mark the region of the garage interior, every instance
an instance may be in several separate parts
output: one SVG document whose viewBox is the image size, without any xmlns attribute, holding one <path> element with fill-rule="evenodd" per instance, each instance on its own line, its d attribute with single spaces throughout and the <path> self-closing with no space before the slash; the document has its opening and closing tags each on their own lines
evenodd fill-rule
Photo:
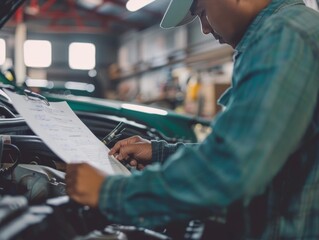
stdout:
<svg viewBox="0 0 319 240">
<path fill-rule="evenodd" d="M 154 1 L 138 11 L 131 12 L 126 9 L 126 0 L 70 0 L 66 1 L 52 0 L 48 1 L 38 0 L 30 0 L 23 4 L 1 31 L 0 36 L 5 42 L 5 58 L 1 66 L 3 72 L 10 68 L 15 68 L 18 85 L 25 83 L 34 90 L 40 85 L 47 88 L 54 85 L 50 92 L 63 91 L 66 82 L 76 82 L 94 85 L 94 91 L 89 92 L 85 90 L 76 93 L 95 97 L 134 102 L 171 109 L 183 113 L 200 116 L 208 119 L 215 115 L 219 108 L 216 104 L 216 100 L 229 85 L 232 66 L 232 49 L 213 40 L 208 36 L 201 34 L 197 20 L 190 25 L 165 31 L 158 26 L 169 0 Z M 44 66 L 25 65 L 23 43 L 27 40 L 46 41 L 50 46 L 49 55 L 49 65 Z M 84 69 L 71 69 L 69 62 L 69 47 L 71 43 L 89 43 L 94 45 L 95 55 L 91 57 L 94 61 L 94 66 L 89 66 Z M 80 58 L 88 60 L 89 56 L 78 52 Z M 35 52 L 31 50 L 28 55 L 35 59 Z M 66 89 L 63 94 L 68 94 Z"/>
<path fill-rule="evenodd" d="M 210 34 L 203 34 L 198 17 L 189 24 L 165 30 L 160 27 L 161 20 L 171 0 L 7 0 L 0 6 L 10 2 L 19 2 L 19 8 L 0 23 L 0 239 L 17 240 L 41 239 L 58 240 L 153 240 L 157 239 L 174 240 L 189 240 L 206 240 L 203 222 L 193 219 L 182 222 L 169 222 L 171 214 L 183 218 L 194 210 L 186 207 L 179 213 L 179 204 L 184 201 L 195 209 L 195 215 L 203 209 L 210 208 L 210 199 L 203 198 L 204 207 L 198 206 L 191 191 L 205 195 L 204 181 L 210 184 L 203 176 L 215 177 L 223 184 L 235 183 L 224 191 L 218 188 L 218 183 L 211 183 L 221 193 L 216 199 L 225 199 L 234 192 L 247 190 L 248 195 L 235 196 L 242 202 L 223 203 L 212 207 L 218 209 L 217 214 L 207 218 L 212 225 L 208 225 L 219 240 L 218 233 L 225 234 L 228 217 L 235 217 L 233 233 L 225 235 L 232 237 L 243 229 L 249 231 L 258 225 L 259 221 L 250 230 L 237 222 L 259 219 L 258 207 L 268 204 L 259 192 L 269 190 L 253 188 L 236 189 L 236 179 L 260 175 L 275 182 L 282 180 L 272 175 L 275 171 L 267 162 L 256 170 L 251 167 L 264 157 L 260 152 L 268 147 L 248 140 L 250 153 L 237 138 L 241 133 L 245 138 L 251 127 L 260 130 L 257 121 L 250 121 L 260 109 L 245 99 L 233 108 L 235 118 L 222 109 L 217 100 L 232 86 L 234 63 L 234 49 L 226 44 L 222 44 Z M 78 162 L 68 156 L 68 150 L 85 163 L 81 158 L 94 159 L 92 166 L 108 166 L 113 172 L 98 183 L 102 185 L 109 176 L 119 185 L 107 185 L 138 199 L 163 200 L 160 211 L 174 205 L 176 212 L 161 216 L 163 220 L 174 224 L 154 229 L 114 224 L 92 206 L 77 203 L 67 191 L 67 185 L 73 185 L 76 181 L 67 183 L 68 166 Z M 129 154 L 124 158 L 119 146 L 114 155 L 108 153 L 119 141 L 137 135 L 143 138 L 135 141 L 150 152 L 145 166 Z M 144 166 L 147 171 L 160 172 L 157 183 L 152 177 L 140 194 L 123 187 L 121 180 L 130 186 L 129 177 L 143 176 Z M 275 163 L 277 153 L 271 152 L 267 156 L 270 163 L 285 168 L 284 162 Z M 215 130 L 214 120 L 226 113 L 220 132 Z M 303 0 L 308 7 L 318 11 L 319 0 Z M 233 124 L 240 133 L 228 139 L 228 126 Z M 37 103 L 22 114 L 18 103 L 31 103 Z M 287 157 L 287 161 L 296 156 L 302 158 L 299 150 L 308 150 L 307 146 L 301 145 L 300 149 Z M 267 127 L 274 129 L 280 121 L 274 117 L 273 122 L 261 122 Z M 144 216 L 128 219 L 142 225 L 149 220 Z M 166 178 L 177 183 L 175 190 L 166 179 L 163 168 L 173 175 Z M 248 206 L 255 211 L 253 216 L 244 215 L 241 211 Z M 282 176 L 294 180 L 296 173 L 289 169 Z M 54 107 L 56 102 L 68 105 L 68 112 Z M 168 198 L 159 194 L 153 196 L 147 190 L 161 191 L 161 186 Z M 185 167 L 180 162 L 184 160 L 197 171 L 197 175 Z M 285 101 L 292 99 L 294 92 L 289 88 Z M 239 126 L 236 117 L 242 117 L 244 129 Z M 231 90 L 225 103 L 232 105 Z M 272 138 L 262 131 L 265 142 Z M 286 190 L 285 183 L 274 191 Z M 246 155 L 254 160 L 246 165 Z M 115 202 L 123 196 L 119 194 L 111 200 Z M 140 2 L 141 6 L 131 6 L 131 2 Z M 178 186 L 182 194 L 185 189 L 185 199 L 179 195 Z M 0 15 L 9 10 L 0 7 Z M 110 218 L 117 219 L 109 208 Z M 268 169 L 271 177 L 264 173 L 264 169 Z M 180 167 L 173 172 L 171 165 Z M 190 186 L 191 180 L 199 185 Z M 256 123 L 253 127 L 245 122 L 247 116 L 247 123 Z M 234 216 L 227 213 L 235 209 Z M 159 152 L 152 152 L 156 145 Z M 223 158 L 230 161 L 224 165 Z M 154 213 L 159 209 L 153 205 Z M 248 88 L 240 94 L 247 94 Z M 99 187 L 98 197 L 102 198 Z M 22 95 L 20 100 L 14 95 Z M 311 197 L 317 195 L 309 191 Z M 246 218 L 236 218 L 236 214 Z M 146 168 L 154 163 L 155 167 Z M 317 149 L 311 149 L 318 155 Z"/>
</svg>

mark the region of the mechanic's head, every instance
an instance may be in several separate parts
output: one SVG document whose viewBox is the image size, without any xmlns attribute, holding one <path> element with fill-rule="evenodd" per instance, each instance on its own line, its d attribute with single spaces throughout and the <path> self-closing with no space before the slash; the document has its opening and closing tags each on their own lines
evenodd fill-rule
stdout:
<svg viewBox="0 0 319 240">
<path fill-rule="evenodd" d="M 251 22 L 261 10 L 269 4 L 272 0 L 171 0 L 171 1 L 162 20 L 161 25 L 162 28 L 170 28 L 180 26 L 192 22 L 197 16 L 200 20 L 203 34 L 207 34 L 211 33 L 218 40 L 222 43 L 226 43 L 234 47 L 237 45 Z"/>
</svg>

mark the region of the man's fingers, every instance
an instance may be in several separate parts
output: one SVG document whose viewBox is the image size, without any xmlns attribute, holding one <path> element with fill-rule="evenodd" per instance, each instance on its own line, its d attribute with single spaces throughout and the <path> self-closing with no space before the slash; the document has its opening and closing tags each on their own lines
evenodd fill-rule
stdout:
<svg viewBox="0 0 319 240">
<path fill-rule="evenodd" d="M 77 164 L 67 164 L 66 169 L 65 181 L 67 186 L 70 186 L 75 184 L 76 183 L 75 176 L 77 176 Z"/>
<path fill-rule="evenodd" d="M 131 136 L 133 137 L 129 137 L 129 138 L 118 141 L 112 148 L 113 149 L 110 149 L 109 155 L 113 155 L 118 152 L 121 148 L 126 146 L 132 144 L 142 141 L 142 138 L 138 136 Z"/>
<path fill-rule="evenodd" d="M 114 145 L 112 149 L 110 149 L 109 155 L 115 155 L 113 154 L 117 153 L 121 146 L 120 143 L 121 145 L 120 141 L 118 142 Z"/>
<path fill-rule="evenodd" d="M 137 167 L 138 170 L 143 170 L 145 166 L 142 164 L 138 164 Z"/>
<path fill-rule="evenodd" d="M 125 160 L 127 158 L 127 154 L 124 152 L 126 151 L 122 149 L 126 147 L 124 147 L 116 148 L 114 145 L 114 147 L 109 153 L 109 155 L 113 155 L 114 157 L 115 158 L 120 161 Z"/>
<path fill-rule="evenodd" d="M 137 150 L 136 145 L 132 145 L 134 144 L 130 145 L 127 145 L 120 148 L 119 153 L 116 158 L 121 161 L 126 160 L 128 160 L 131 156 L 134 157 L 134 154 L 135 156 Z"/>
<path fill-rule="evenodd" d="M 85 163 L 74 163 L 72 164 L 67 164 L 66 171 L 65 180 L 67 193 L 73 194 L 77 194 L 81 193 L 81 189 L 82 185 L 80 184 L 83 173 L 85 170 L 87 164 Z"/>
<path fill-rule="evenodd" d="M 84 189 L 81 189 L 76 183 L 75 185 L 71 184 L 72 185 L 67 185 L 66 190 L 67 194 L 72 197 L 76 196 L 78 197 L 82 197 L 86 195 L 85 191 L 82 190 Z"/>
<path fill-rule="evenodd" d="M 128 144 L 129 144 L 128 141 L 128 139 L 124 139 L 124 140 L 119 141 L 115 144 L 111 150 L 110 149 L 109 155 L 113 155 L 119 152 L 120 149 Z"/>
<path fill-rule="evenodd" d="M 88 205 L 89 205 L 90 201 L 89 203 L 88 198 L 85 194 L 82 194 L 75 192 L 69 190 L 69 192 L 67 189 L 67 193 L 70 198 L 75 201 L 81 204 Z"/>
<path fill-rule="evenodd" d="M 67 173 L 71 174 L 75 172 L 76 170 L 77 172 L 77 170 L 82 163 L 74 163 L 70 164 L 67 164 L 66 167 L 66 174 L 69 174 Z"/>
<path fill-rule="evenodd" d="M 132 160 L 130 160 L 129 164 L 134 167 L 137 166 L 138 162 L 134 159 Z"/>
</svg>

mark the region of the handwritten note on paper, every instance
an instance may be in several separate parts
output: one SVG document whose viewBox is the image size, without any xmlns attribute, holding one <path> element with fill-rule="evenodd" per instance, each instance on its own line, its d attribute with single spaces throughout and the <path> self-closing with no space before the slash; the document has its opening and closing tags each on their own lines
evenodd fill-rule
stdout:
<svg viewBox="0 0 319 240">
<path fill-rule="evenodd" d="M 77 116 L 68 105 L 66 102 L 51 102 L 49 106 L 40 100 L 30 99 L 24 96 L 7 91 L 6 92 L 11 99 L 15 108 L 24 119 L 35 134 L 39 136 L 54 153 L 67 163 L 72 163 L 87 162 L 100 169 L 105 171 L 110 174 L 122 174 L 129 175 L 130 173 L 122 164 L 112 157 L 108 156 L 109 149 L 97 138 Z"/>
</svg>

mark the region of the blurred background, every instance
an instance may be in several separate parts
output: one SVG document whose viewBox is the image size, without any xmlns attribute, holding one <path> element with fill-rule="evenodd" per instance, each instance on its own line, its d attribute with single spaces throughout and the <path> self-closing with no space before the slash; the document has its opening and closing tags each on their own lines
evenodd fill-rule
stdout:
<svg viewBox="0 0 319 240">
<path fill-rule="evenodd" d="M 25 85 L 37 92 L 47 92 L 68 95 L 88 96 L 98 98 L 139 103 L 173 110 L 179 113 L 194 115 L 209 119 L 213 117 L 220 109 L 216 102 L 219 97 L 230 85 L 231 79 L 233 50 L 228 45 L 221 45 L 211 36 L 202 35 L 198 20 L 188 25 L 174 29 L 164 30 L 159 27 L 160 21 L 170 1 L 166 0 L 147 0 L 139 10 L 129 11 L 126 0 L 27 0 L 11 18 L 0 31 L 0 66 L 3 73 L 18 85 Z M 307 1 L 308 5 L 317 9 L 317 1 Z"/>
</svg>

